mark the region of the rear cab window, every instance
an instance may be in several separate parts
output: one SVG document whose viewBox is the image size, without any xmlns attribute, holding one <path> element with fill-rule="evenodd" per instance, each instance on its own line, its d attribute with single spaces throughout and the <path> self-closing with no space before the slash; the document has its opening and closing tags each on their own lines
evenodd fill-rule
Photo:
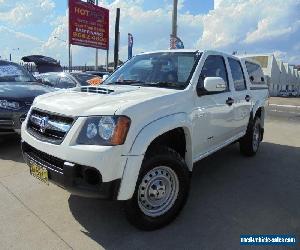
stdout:
<svg viewBox="0 0 300 250">
<path fill-rule="evenodd" d="M 262 70 L 260 66 L 260 65 L 257 64 L 252 62 L 246 61 L 245 63 L 246 67 L 249 77 L 251 84 L 265 84 L 264 75 Z"/>
</svg>

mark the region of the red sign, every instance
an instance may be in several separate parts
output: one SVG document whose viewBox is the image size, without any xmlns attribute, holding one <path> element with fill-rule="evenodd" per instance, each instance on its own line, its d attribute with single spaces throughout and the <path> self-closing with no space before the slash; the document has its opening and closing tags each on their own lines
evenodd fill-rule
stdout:
<svg viewBox="0 0 300 250">
<path fill-rule="evenodd" d="M 83 2 L 79 0 L 69 0 L 69 43 L 75 45 L 95 48 L 107 50 L 109 49 L 109 10 L 89 3 Z"/>
</svg>

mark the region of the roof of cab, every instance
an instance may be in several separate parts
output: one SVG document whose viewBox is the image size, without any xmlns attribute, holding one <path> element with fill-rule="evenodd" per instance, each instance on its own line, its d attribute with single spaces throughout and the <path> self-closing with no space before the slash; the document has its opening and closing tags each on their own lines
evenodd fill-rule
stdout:
<svg viewBox="0 0 300 250">
<path fill-rule="evenodd" d="M 200 50 L 192 49 L 176 49 L 172 50 L 159 50 L 155 51 L 143 52 L 139 54 L 147 54 L 162 53 L 171 53 L 169 52 L 176 53 L 194 53 L 199 51 Z"/>
</svg>

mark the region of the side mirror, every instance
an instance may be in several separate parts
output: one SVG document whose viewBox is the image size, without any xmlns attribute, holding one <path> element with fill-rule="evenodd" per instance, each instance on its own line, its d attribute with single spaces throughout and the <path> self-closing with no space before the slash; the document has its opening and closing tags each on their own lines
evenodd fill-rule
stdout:
<svg viewBox="0 0 300 250">
<path fill-rule="evenodd" d="M 222 78 L 218 77 L 206 77 L 204 80 L 203 88 L 202 86 L 197 87 L 197 92 L 199 96 L 204 95 L 216 94 L 224 92 L 227 89 L 225 81 Z"/>
<path fill-rule="evenodd" d="M 204 81 L 204 89 L 210 93 L 217 93 L 224 92 L 226 89 L 226 84 L 224 80 L 222 78 L 218 77 L 206 77 Z"/>
</svg>

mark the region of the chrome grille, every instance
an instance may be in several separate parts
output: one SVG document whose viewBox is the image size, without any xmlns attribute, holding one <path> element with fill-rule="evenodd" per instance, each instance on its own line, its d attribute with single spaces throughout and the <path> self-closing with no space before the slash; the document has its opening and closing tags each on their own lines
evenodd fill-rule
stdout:
<svg viewBox="0 0 300 250">
<path fill-rule="evenodd" d="M 13 121 L 9 119 L 5 119 L 5 120 L 0 118 L 0 125 L 3 126 L 13 126 L 14 124 L 14 122 Z"/>
<path fill-rule="evenodd" d="M 64 139 L 66 135 L 72 127 L 74 120 L 74 118 L 58 115 L 37 110 L 32 110 L 32 111 L 28 120 L 27 127 L 27 131 L 36 138 L 40 140 L 49 142 L 55 144 L 61 144 Z"/>
</svg>

